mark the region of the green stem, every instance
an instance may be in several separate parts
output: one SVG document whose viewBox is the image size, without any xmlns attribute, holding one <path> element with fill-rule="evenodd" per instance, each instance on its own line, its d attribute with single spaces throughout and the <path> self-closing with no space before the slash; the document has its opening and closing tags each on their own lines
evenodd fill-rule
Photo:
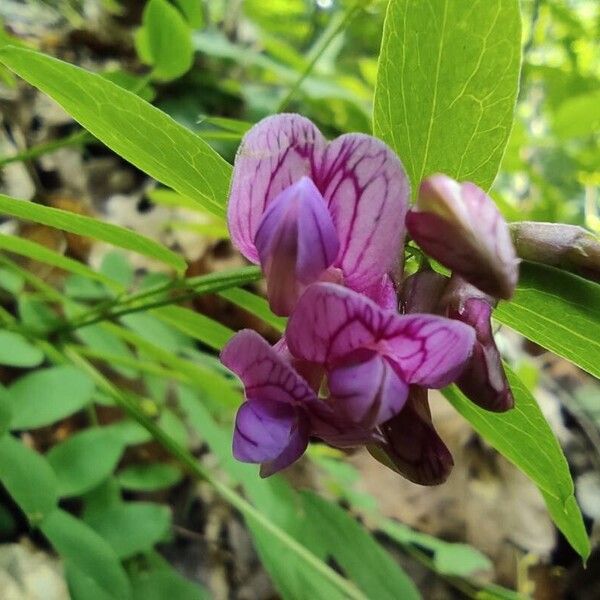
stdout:
<svg viewBox="0 0 600 600">
<path fill-rule="evenodd" d="M 259 267 L 245 267 L 247 268 L 232 270 L 229 274 L 217 273 L 162 284 L 151 289 L 131 294 L 120 298 L 99 313 L 94 309 L 90 312 L 85 313 L 73 321 L 68 322 L 56 329 L 55 332 L 65 333 L 106 320 L 112 320 L 132 313 L 149 310 L 163 306 L 173 304 L 190 299 L 198 295 L 215 292 L 235 286 L 243 285 L 260 279 L 261 273 Z M 161 295 L 170 291 L 180 291 L 183 293 L 153 300 L 154 296 Z M 138 303 L 145 298 L 150 298 L 150 302 Z"/>
<path fill-rule="evenodd" d="M 71 347 L 64 350 L 65 357 L 90 375 L 100 389 L 111 395 L 114 399 L 130 416 L 151 433 L 155 441 L 159 443 L 192 474 L 199 479 L 207 481 L 220 495 L 249 521 L 265 530 L 295 553 L 303 562 L 326 578 L 348 598 L 359 600 L 367 600 L 365 596 L 350 582 L 343 578 L 288 534 L 282 530 L 235 491 L 218 480 L 211 472 L 201 465 L 189 451 L 166 433 L 154 421 L 144 414 L 135 401 L 115 387 L 97 370 Z"/>
<path fill-rule="evenodd" d="M 312 71 L 316 64 L 332 41 L 356 15 L 365 4 L 364 0 L 359 0 L 348 7 L 337 23 L 333 22 L 331 26 L 326 29 L 321 37 L 315 44 L 311 59 L 299 77 L 279 104 L 275 112 L 281 112 L 286 108 L 293 97 L 300 88 L 302 84 Z M 371 3 L 367 1 L 366 6 Z"/>
<path fill-rule="evenodd" d="M 95 139 L 88 131 L 78 131 L 71 135 L 61 139 L 41 144 L 18 153 L 12 156 L 4 157 L 0 157 L 0 168 L 12 163 L 31 160 L 52 152 L 64 147 L 82 145 Z"/>
</svg>

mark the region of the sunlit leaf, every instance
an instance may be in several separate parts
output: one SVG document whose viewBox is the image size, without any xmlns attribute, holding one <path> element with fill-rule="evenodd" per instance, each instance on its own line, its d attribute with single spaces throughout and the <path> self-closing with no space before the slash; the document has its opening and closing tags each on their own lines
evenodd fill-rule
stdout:
<svg viewBox="0 0 600 600">
<path fill-rule="evenodd" d="M 29 50 L 8 47 L 0 49 L 0 60 L 20 76 L 53 98 L 70 114 L 95 136 L 118 154 L 159 181 L 203 205 L 209 210 L 220 216 L 224 215 L 231 171 L 231 167 L 205 142 L 162 112 L 131 93 L 97 75 L 61 61 Z"/>
<path fill-rule="evenodd" d="M 44 355 L 42 351 L 20 334 L 12 331 L 0 330 L 0 365 L 4 365 L 24 368 L 38 366 L 44 359 Z"/>
<path fill-rule="evenodd" d="M 519 282 L 516 293 L 510 302 L 501 302 L 494 312 L 494 318 L 512 328 L 543 347 L 574 363 L 596 377 L 600 379 L 600 285 L 556 268 L 539 264 L 522 262 Z"/>
<path fill-rule="evenodd" d="M 520 14 L 518 0 L 481 0 L 470 2 L 459 0 L 390 0 L 384 28 L 375 96 L 374 131 L 398 153 L 415 188 L 423 178 L 435 172 L 443 172 L 457 180 L 471 180 L 487 190 L 495 178 L 510 132 L 518 86 L 521 46 Z"/>
</svg>

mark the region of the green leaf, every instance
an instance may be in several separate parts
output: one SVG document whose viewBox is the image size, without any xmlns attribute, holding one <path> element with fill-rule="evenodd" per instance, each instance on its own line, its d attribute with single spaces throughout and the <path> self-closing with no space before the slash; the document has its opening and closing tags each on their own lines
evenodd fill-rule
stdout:
<svg viewBox="0 0 600 600">
<path fill-rule="evenodd" d="M 553 128 L 559 137 L 568 138 L 594 135 L 600 129 L 600 91 L 596 91 L 588 94 L 583 94 L 568 98 L 565 102 L 561 104 L 552 123 Z"/>
<path fill-rule="evenodd" d="M 103 428 L 97 427 L 87 429 L 73 435 L 55 446 L 48 452 L 47 457 L 57 476 L 60 496 L 77 496 L 89 491 L 101 483 L 106 477 L 112 473 L 120 459 L 125 447 L 122 437 L 110 428 Z"/>
<path fill-rule="evenodd" d="M 12 415 L 11 405 L 9 395 L 5 387 L 0 384 L 0 438 L 9 431 Z"/>
<path fill-rule="evenodd" d="M 172 486 L 179 482 L 182 478 L 182 474 L 179 468 L 169 464 L 159 463 L 144 463 L 131 465 L 120 471 L 117 476 L 118 481 L 121 487 L 130 490 L 147 492 L 161 490 Z"/>
<path fill-rule="evenodd" d="M 210 600 L 211 596 L 207 592 L 196 585 L 182 577 L 177 571 L 167 565 L 152 571 L 140 573 L 132 576 L 133 596 L 133 600 L 163 600 L 166 598 L 174 598 L 178 600 Z"/>
<path fill-rule="evenodd" d="M 5 290 L 14 295 L 19 294 L 22 290 L 24 286 L 24 280 L 22 276 L 18 273 L 4 268 L 0 268 L 0 288 Z"/>
<path fill-rule="evenodd" d="M 189 346 L 191 342 L 190 338 L 183 334 L 180 330 L 176 329 L 169 324 L 164 323 L 155 316 L 144 312 L 127 314 L 121 317 L 121 322 L 140 336 L 151 343 L 171 352 L 178 352 L 184 347 Z"/>
<path fill-rule="evenodd" d="M 42 351 L 31 343 L 21 334 L 4 330 L 0 330 L 0 364 L 4 365 L 24 368 L 38 366 L 44 359 L 44 355 Z"/>
<path fill-rule="evenodd" d="M 97 273 L 84 264 L 80 262 L 64 256 L 42 245 L 30 240 L 23 238 L 0 233 L 0 248 L 8 251 L 64 270 L 75 274 L 101 282 L 112 288 L 119 288 L 118 283 L 101 273 Z M 23 201 L 14 200 L 14 202 L 24 202 Z M 40 205 L 32 204 L 35 207 Z"/>
<path fill-rule="evenodd" d="M 48 425 L 66 417 L 78 411 L 91 401 L 94 385 L 86 375 L 72 366 L 64 365 L 37 370 L 22 377 L 9 387 L 9 396 L 12 412 L 11 429 L 31 429 Z"/>
<path fill-rule="evenodd" d="M 106 254 L 103 258 L 100 268 L 100 273 L 110 280 L 119 284 L 121 288 L 126 289 L 132 285 L 134 278 L 134 270 L 131 264 L 123 253 L 117 251 L 113 251 Z"/>
<path fill-rule="evenodd" d="M 556 268 L 535 263 L 521 262 L 519 283 L 515 294 L 511 302 L 501 302 L 493 314 L 494 318 L 512 328 L 543 347 L 574 363 L 597 378 L 600 378 L 600 285 Z"/>
<path fill-rule="evenodd" d="M 0 480 L 8 492 L 24 513 L 30 522 L 35 525 L 43 520 L 46 516 L 54 511 L 58 501 L 57 482 L 54 472 L 45 458 L 10 435 L 6 434 L 0 439 Z"/>
<path fill-rule="evenodd" d="M 521 41 L 520 12 L 517 0 L 481 0 L 474 2 L 459 0 L 390 0 L 384 27 L 374 105 L 374 131 L 398 153 L 408 173 L 414 189 L 424 177 L 436 172 L 442 172 L 456 179 L 473 181 L 485 189 L 489 188 L 498 170 L 510 133 L 519 80 Z"/>
<path fill-rule="evenodd" d="M 225 290 L 219 292 L 219 295 L 254 315 L 270 325 L 278 331 L 283 333 L 287 323 L 287 319 L 276 315 L 270 310 L 268 303 L 265 299 L 253 293 L 241 288 L 233 288 Z"/>
<path fill-rule="evenodd" d="M 140 33 L 142 46 L 141 57 L 153 66 L 153 77 L 163 81 L 169 81 L 181 76 L 189 70 L 193 62 L 194 51 L 191 41 L 191 31 L 181 13 L 166 0 L 149 0 L 144 9 L 142 22 L 144 31 Z"/>
<path fill-rule="evenodd" d="M 357 522 L 338 506 L 325 500 L 314 493 L 306 491 L 302 493 L 303 504 L 307 513 L 306 520 L 317 531 L 321 543 L 325 545 L 328 552 L 360 588 L 368 598 L 386 599 L 395 600 L 399 598 L 408 600 L 420 598 L 420 594 L 411 580 L 392 559 L 387 553 Z"/>
<path fill-rule="evenodd" d="M 115 506 L 107 507 L 103 510 L 95 510 L 86 520 L 87 524 L 107 541 L 119 558 L 124 559 L 142 553 L 150 551 L 156 543 L 165 539 L 170 529 L 171 515 L 168 508 L 159 504 L 143 502 L 127 502 Z"/>
<path fill-rule="evenodd" d="M 55 208 L 45 206 L 32 202 L 14 199 L 0 194 L 0 213 L 7 214 L 16 218 L 42 224 L 72 233 L 103 241 L 116 246 L 136 252 L 140 254 L 160 261 L 174 268 L 179 272 L 183 272 L 186 267 L 185 262 L 180 256 L 151 239 L 127 229 L 86 216 Z M 32 242 L 28 244 L 18 244 L 22 251 L 27 247 L 26 251 L 30 252 L 35 251 L 38 255 L 37 259 L 46 262 L 50 260 L 58 261 L 58 255 L 54 256 L 50 250 L 42 251 Z M 71 260 L 64 258 L 60 267 L 71 271 L 76 268 Z M 90 276 L 90 270 L 82 267 L 79 271 L 86 276 Z M 101 275 L 95 274 L 93 278 L 107 280 Z"/>
<path fill-rule="evenodd" d="M 224 217 L 231 167 L 207 143 L 160 111 L 131 93 L 97 75 L 42 54 L 17 48 L 8 47 L 0 50 L 0 60 L 19 75 L 55 100 L 83 126 L 115 152 L 157 180 L 203 205 L 218 216 Z"/>
<path fill-rule="evenodd" d="M 189 336 L 200 341 L 213 349 L 220 350 L 225 344 L 234 334 L 232 330 L 218 322 L 202 314 L 187 308 L 172 305 L 159 308 L 152 311 L 155 316 Z"/>
<path fill-rule="evenodd" d="M 549 511 L 557 526 L 574 545 L 574 549 L 585 559 L 589 554 L 589 544 L 581 516 L 574 498 L 574 487 L 567 462 L 560 446 L 532 395 L 511 370 L 505 366 L 509 382 L 515 398 L 515 409 L 500 414 L 484 410 L 472 403 L 454 386 L 444 389 L 443 393 L 459 413 L 468 420 L 477 432 L 491 445 L 528 476 L 553 503 L 548 504 Z"/>
<path fill-rule="evenodd" d="M 59 317 L 48 304 L 38 299 L 32 295 L 22 294 L 18 298 L 18 312 L 23 325 L 31 331 L 37 334 L 44 334 L 57 326 L 59 322 Z"/>
<path fill-rule="evenodd" d="M 494 569 L 491 561 L 477 549 L 466 544 L 447 542 L 426 534 L 421 533 L 390 519 L 384 519 L 378 526 L 395 541 L 405 546 L 420 548 L 432 554 L 433 561 L 436 572 L 446 576 L 463 577 L 473 577 L 485 572 L 490 572 Z"/>
<path fill-rule="evenodd" d="M 128 579 L 116 555 L 108 543 L 99 535 L 87 525 L 61 509 L 56 509 L 44 519 L 40 527 L 43 533 L 65 561 L 68 569 L 69 565 L 73 565 L 75 569 L 91 579 L 110 598 L 114 600 L 128 600 L 131 596 L 131 591 Z"/>
<path fill-rule="evenodd" d="M 203 23 L 202 2 L 201 0 L 174 0 L 175 3 L 179 8 L 189 24 L 191 28 L 197 29 L 201 27 Z"/>
</svg>

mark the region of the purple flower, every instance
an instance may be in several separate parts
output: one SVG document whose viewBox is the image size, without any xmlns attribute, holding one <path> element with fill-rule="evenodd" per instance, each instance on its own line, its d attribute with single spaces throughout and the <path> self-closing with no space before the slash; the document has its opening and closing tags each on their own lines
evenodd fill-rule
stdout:
<svg viewBox="0 0 600 600">
<path fill-rule="evenodd" d="M 323 366 L 328 378 L 329 397 L 325 402 L 336 416 L 354 425 L 360 431 L 371 431 L 398 414 L 405 405 L 410 385 L 438 388 L 446 386 L 458 377 L 471 354 L 475 336 L 472 328 L 459 322 L 436 316 L 423 314 L 402 316 L 391 310 L 384 309 L 364 296 L 335 284 L 318 283 L 310 286 L 300 299 L 288 323 L 286 337 L 291 354 L 300 360 Z M 316 434 L 335 444 L 324 430 Z"/>
<path fill-rule="evenodd" d="M 409 233 L 425 252 L 481 290 L 495 297 L 509 299 L 513 294 L 518 277 L 518 262 L 508 227 L 493 200 L 481 189 L 471 182 L 459 183 L 444 175 L 438 174 L 430 177 L 421 183 L 416 207 L 407 214 L 406 223 Z"/>
<path fill-rule="evenodd" d="M 277 315 L 289 315 L 304 289 L 315 281 L 332 281 L 366 294 L 388 307 L 395 302 L 392 285 L 388 275 L 398 261 L 405 233 L 404 222 L 408 204 L 409 187 L 405 172 L 398 158 L 383 142 L 364 134 L 346 134 L 329 143 L 309 120 L 298 115 L 284 114 L 266 118 L 254 126 L 244 137 L 236 157 L 228 210 L 228 223 L 232 240 L 246 258 L 261 265 L 266 277 L 270 306 Z"/>
<path fill-rule="evenodd" d="M 239 409 L 236 417 L 233 450 L 234 457 L 240 461 L 261 464 L 261 476 L 265 477 L 290 465 L 303 454 L 308 444 L 309 434 L 309 405 L 318 402 L 315 392 L 297 372 L 284 355 L 271 346 L 257 333 L 251 330 L 244 330 L 237 333 L 222 350 L 221 362 L 239 376 L 244 385 L 246 399 Z"/>
</svg>

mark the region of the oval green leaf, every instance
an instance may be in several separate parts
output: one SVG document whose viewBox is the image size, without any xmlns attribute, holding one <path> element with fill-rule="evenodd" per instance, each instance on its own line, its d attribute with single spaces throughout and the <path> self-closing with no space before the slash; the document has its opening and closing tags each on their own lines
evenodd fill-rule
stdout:
<svg viewBox="0 0 600 600">
<path fill-rule="evenodd" d="M 80 572 L 88 577 L 114 600 L 128 600 L 131 596 L 130 585 L 125 572 L 112 548 L 105 540 L 87 525 L 61 509 L 55 509 L 42 523 L 40 527 L 43 533 L 65 561 L 68 567 L 71 563 Z"/>
<path fill-rule="evenodd" d="M 44 355 L 41 350 L 26 339 L 25 337 L 18 333 L 4 330 L 0 330 L 0 364 L 10 366 L 25 368 L 38 366 L 44 359 Z"/>
<path fill-rule="evenodd" d="M 94 385 L 86 375 L 72 366 L 65 365 L 38 370 L 23 376 L 10 386 L 8 390 L 12 413 L 11 429 L 15 430 L 36 428 L 51 424 L 74 413 L 82 408 L 91 401 Z"/>
<path fill-rule="evenodd" d="M 109 428 L 91 428 L 75 434 L 55 446 L 48 452 L 47 457 L 57 476 L 60 496 L 71 496 L 80 495 L 91 490 L 102 482 L 114 470 L 122 455 L 125 445 L 122 439 L 116 432 Z"/>
<path fill-rule="evenodd" d="M 443 172 L 456 179 L 473 181 L 485 189 L 489 188 L 498 170 L 510 132 L 518 88 L 521 51 L 520 9 L 517 0 L 481 0 L 470 2 L 462 0 L 390 0 L 384 27 L 374 105 L 374 131 L 400 155 L 414 188 L 425 177 L 435 172 Z"/>
<path fill-rule="evenodd" d="M 49 514 L 54 511 L 58 501 L 57 481 L 52 469 L 44 457 L 10 435 L 6 434 L 0 440 L 0 480 L 11 496 L 25 514 L 30 522 L 34 525 L 40 522 Z"/>
</svg>

